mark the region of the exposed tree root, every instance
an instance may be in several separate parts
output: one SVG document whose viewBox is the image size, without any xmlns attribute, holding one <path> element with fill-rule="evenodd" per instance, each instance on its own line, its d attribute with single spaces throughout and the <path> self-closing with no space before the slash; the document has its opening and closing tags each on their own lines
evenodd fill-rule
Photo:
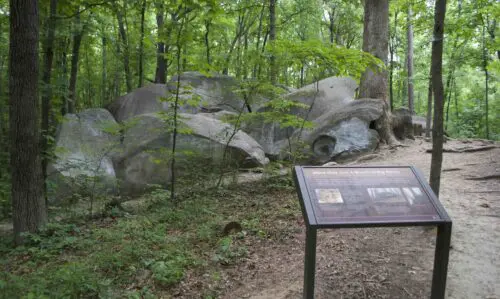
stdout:
<svg viewBox="0 0 500 299">
<path fill-rule="evenodd" d="M 464 179 L 469 180 L 487 180 L 500 179 L 500 173 L 496 173 L 496 174 L 489 175 L 476 177 L 467 177 Z"/>
<path fill-rule="evenodd" d="M 443 152 L 450 153 L 467 153 L 474 152 L 485 151 L 497 148 L 499 147 L 495 145 L 489 145 L 487 146 L 476 147 L 459 149 L 444 148 L 443 151 Z M 427 149 L 426 152 L 428 153 L 432 153 L 432 149 Z"/>
</svg>

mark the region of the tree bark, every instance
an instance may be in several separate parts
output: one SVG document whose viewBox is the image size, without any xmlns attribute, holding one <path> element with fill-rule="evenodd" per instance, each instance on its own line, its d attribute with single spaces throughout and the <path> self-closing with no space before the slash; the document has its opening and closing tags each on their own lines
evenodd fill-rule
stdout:
<svg viewBox="0 0 500 299">
<path fill-rule="evenodd" d="M 430 181 L 430 185 L 436 196 L 439 196 L 443 152 L 444 132 L 443 124 L 444 94 L 442 76 L 443 37 L 446 8 L 446 0 L 436 0 L 435 4 L 434 29 L 434 35 L 432 47 L 431 69 L 432 71 L 432 82 L 434 98 L 434 110 L 433 133 L 433 146 L 431 162 Z"/>
<path fill-rule="evenodd" d="M 489 140 L 489 103 L 488 99 L 489 93 L 489 83 L 488 60 L 488 50 L 486 44 L 486 28 L 488 24 L 488 20 L 486 20 L 486 24 L 483 24 L 482 38 L 483 50 L 483 69 L 485 76 L 485 92 L 484 96 L 485 100 L 485 138 Z"/>
<path fill-rule="evenodd" d="M 426 131 L 425 136 L 428 138 L 432 137 L 431 136 L 431 129 L 432 123 L 431 125 L 432 120 L 433 104 L 433 97 L 432 76 L 432 67 L 429 73 L 428 90 L 427 112 L 426 117 Z"/>
<path fill-rule="evenodd" d="M 274 48 L 274 42 L 276 39 L 276 15 L 275 11 L 276 5 L 277 0 L 269 0 L 269 35 L 269 40 L 272 48 Z M 277 71 L 276 58 L 274 54 L 271 54 L 270 59 L 270 78 L 271 84 L 275 85 L 277 82 Z"/>
<path fill-rule="evenodd" d="M 103 30 L 101 39 L 102 43 L 102 69 L 101 96 L 101 106 L 104 107 L 107 103 L 107 50 L 106 52 L 107 45 L 107 39 Z"/>
<path fill-rule="evenodd" d="M 408 84 L 407 82 L 408 88 L 408 107 L 412 116 L 415 112 L 414 103 L 414 97 L 413 74 L 413 53 L 414 55 L 413 46 L 413 30 L 412 9 L 410 4 L 409 4 L 407 16 L 407 76 Z"/>
<path fill-rule="evenodd" d="M 204 39 L 206 50 L 206 55 L 207 63 L 210 67 L 211 64 L 210 47 L 209 37 L 210 33 L 211 22 L 210 20 L 206 20 L 205 23 L 205 32 Z"/>
<path fill-rule="evenodd" d="M 396 10 L 394 14 L 394 32 L 390 32 L 390 42 L 389 46 L 390 56 L 390 65 L 389 86 L 389 98 L 391 112 L 394 108 L 394 84 L 393 80 L 394 74 L 394 56 L 397 46 L 397 25 L 398 11 Z"/>
<path fill-rule="evenodd" d="M 157 4 L 157 13 L 156 17 L 157 23 L 158 38 L 157 49 L 157 64 L 155 78 L 155 83 L 166 84 L 166 72 L 165 49 L 165 44 L 166 43 L 162 42 L 163 38 L 164 27 L 163 29 L 164 23 L 164 8 L 163 4 Z"/>
<path fill-rule="evenodd" d="M 40 153 L 40 137 L 38 107 L 38 75 L 39 71 L 38 52 L 39 30 L 39 14 L 38 1 L 16 0 L 10 0 L 10 26 L 9 69 L 10 78 L 9 82 L 10 102 L 10 132 L 11 150 L 10 154 L 11 180 L 11 193 L 13 212 L 13 220 L 15 243 L 20 245 L 23 241 L 21 232 L 35 232 L 47 222 L 47 216 L 43 190 L 43 177 Z"/>
<path fill-rule="evenodd" d="M 51 101 L 52 93 L 51 76 L 54 52 L 53 50 L 54 46 L 56 22 L 57 4 L 57 0 L 50 0 L 50 15 L 47 24 L 47 35 L 44 44 L 44 66 L 42 78 L 43 86 L 43 91 L 41 100 L 42 104 L 42 109 L 41 113 L 42 117 L 41 125 L 42 141 L 41 147 L 42 155 L 42 168 L 44 184 L 44 190 L 46 191 L 47 167 L 49 144 L 49 137 L 51 134 L 50 126 L 51 118 Z"/>
<path fill-rule="evenodd" d="M 142 87 L 144 83 L 144 73 L 143 69 L 144 69 L 143 65 L 144 55 L 144 28 L 146 5 L 147 4 L 146 0 L 143 0 L 143 2 L 141 8 L 141 22 L 140 31 L 139 52 L 139 64 L 138 68 L 139 68 L 138 72 L 139 80 L 138 84 L 138 88 Z"/>
<path fill-rule="evenodd" d="M 132 78 L 130 70 L 130 54 L 127 35 L 125 27 L 125 23 L 123 13 L 127 8 L 116 7 L 115 11 L 117 18 L 119 29 L 120 36 L 123 47 L 123 58 L 124 68 L 126 83 L 127 92 L 132 92 Z"/>
<path fill-rule="evenodd" d="M 82 41 L 84 28 L 81 28 L 81 23 L 79 7 L 75 18 L 73 38 L 73 44 L 71 64 L 68 101 L 67 113 L 75 113 L 76 101 L 77 100 L 76 93 L 76 87 L 78 71 L 79 54 L 80 50 L 81 42 Z"/>
<path fill-rule="evenodd" d="M 388 20 L 389 22 L 388 0 L 365 0 L 364 17 L 363 46 L 363 51 L 368 52 L 381 60 L 386 66 L 388 53 Z M 376 126 L 381 136 L 382 140 L 389 144 L 397 143 L 391 128 L 391 117 L 387 100 L 387 72 L 384 70 L 373 70 L 369 67 L 364 73 L 361 78 L 359 98 L 372 98 L 379 99 L 384 102 L 384 111 L 382 116 L 377 122 Z"/>
</svg>

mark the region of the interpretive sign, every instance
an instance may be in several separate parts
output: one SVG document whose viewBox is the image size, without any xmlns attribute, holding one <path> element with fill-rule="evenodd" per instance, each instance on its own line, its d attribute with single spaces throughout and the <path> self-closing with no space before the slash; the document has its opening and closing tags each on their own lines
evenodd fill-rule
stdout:
<svg viewBox="0 0 500 299">
<path fill-rule="evenodd" d="M 451 220 L 435 195 L 420 173 L 416 168 L 409 166 L 363 167 L 324 167 L 296 166 L 294 172 L 295 182 L 307 228 L 306 252 L 304 284 L 304 298 L 314 298 L 314 283 L 316 240 L 316 230 L 320 228 L 393 226 L 416 226 L 433 225 L 438 227 L 438 232 L 431 298 L 444 298 L 451 229 Z"/>
</svg>

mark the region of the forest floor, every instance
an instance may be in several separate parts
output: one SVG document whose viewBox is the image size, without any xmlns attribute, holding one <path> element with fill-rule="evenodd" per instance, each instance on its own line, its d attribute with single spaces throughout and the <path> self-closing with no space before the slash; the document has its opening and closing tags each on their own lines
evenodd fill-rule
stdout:
<svg viewBox="0 0 500 299">
<path fill-rule="evenodd" d="M 295 190 L 289 176 L 279 176 L 248 183 L 248 178 L 255 179 L 260 175 L 248 174 L 244 182 L 227 189 L 204 193 L 192 192 L 175 204 L 165 202 L 165 192 L 152 193 L 148 198 L 153 205 L 141 212 L 125 213 L 114 211 L 106 216 L 92 219 L 73 215 L 65 220 L 61 216 L 51 217 L 57 221 L 40 236 L 31 236 L 28 246 L 12 249 L 9 225 L 0 229 L 0 244 L 0 298 L 17 298 L 22 295 L 34 297 L 173 298 L 274 299 L 301 298 L 305 239 L 305 230 Z M 479 141 L 447 141 L 445 148 L 460 152 L 444 153 L 440 199 L 453 221 L 453 226 L 446 298 L 500 298 L 500 145 Z M 436 231 L 432 229 L 418 228 L 384 228 L 320 230 L 318 236 L 316 279 L 316 298 L 428 298 L 430 293 Z M 371 160 L 359 163 L 365 165 L 414 165 L 428 177 L 431 155 L 425 151 L 432 145 L 422 139 L 408 141 L 398 148 L 380 148 Z M 232 220 L 241 224 L 242 231 L 227 235 L 222 233 L 224 225 Z M 462 151 L 472 148 L 481 148 L 489 150 L 473 152 Z"/>
<path fill-rule="evenodd" d="M 422 228 L 380 228 L 376 229 L 346 229 L 318 231 L 316 298 L 428 298 L 430 293 L 436 231 Z M 444 153 L 440 199 L 453 221 L 453 228 L 447 288 L 447 298 L 500 298 L 500 147 L 492 150 L 474 152 Z M 300 298 L 302 289 L 305 230 L 301 229 L 294 237 L 279 245 L 273 242 L 253 246 L 246 262 L 228 272 L 233 282 L 222 298 L 250 298 L 257 299 Z M 432 145 L 420 138 L 397 150 L 381 149 L 378 158 L 361 164 L 370 165 L 414 165 L 429 177 L 431 154 L 426 152 Z M 482 141 L 448 141 L 444 148 L 461 150 L 469 148 L 488 147 L 490 143 Z M 472 180 L 466 178 L 483 176 L 489 178 Z"/>
</svg>

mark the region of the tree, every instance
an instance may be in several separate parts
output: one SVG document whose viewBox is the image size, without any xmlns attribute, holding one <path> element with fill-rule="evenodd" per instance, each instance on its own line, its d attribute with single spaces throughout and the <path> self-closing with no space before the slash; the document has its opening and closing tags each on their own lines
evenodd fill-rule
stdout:
<svg viewBox="0 0 500 299">
<path fill-rule="evenodd" d="M 389 7 L 388 0 L 365 0 L 364 17 L 363 44 L 363 51 L 368 52 L 382 61 L 386 66 L 388 53 L 388 33 Z M 377 128 L 383 140 L 389 144 L 397 143 L 392 132 L 390 117 L 387 100 L 388 94 L 387 89 L 387 72 L 384 70 L 373 70 L 368 67 L 362 76 L 360 84 L 359 93 L 359 98 L 372 98 L 379 99 L 384 102 L 384 112 L 377 124 Z"/>
<path fill-rule="evenodd" d="M 443 124 L 444 102 L 444 91 L 442 79 L 442 67 L 443 45 L 444 43 L 443 38 L 446 7 L 446 0 L 436 0 L 435 5 L 434 30 L 432 48 L 431 68 L 432 78 L 432 86 L 434 98 L 434 103 L 433 136 L 433 143 L 431 163 L 430 182 L 430 186 L 437 196 L 439 196 L 440 182 L 443 153 L 444 131 Z"/>
<path fill-rule="evenodd" d="M 21 232 L 35 232 L 47 222 L 47 216 L 43 191 L 43 177 L 39 142 L 40 138 L 38 108 L 38 73 L 39 69 L 38 54 L 39 28 L 38 0 L 10 0 L 10 31 L 9 68 L 10 78 L 9 82 L 10 102 L 10 130 L 11 152 L 10 164 L 11 168 L 11 194 L 12 198 L 14 231 L 16 244 L 21 244 L 23 240 Z"/>
<path fill-rule="evenodd" d="M 411 114 L 415 114 L 414 103 L 414 94 L 413 75 L 414 71 L 413 58 L 413 28 L 412 9 L 411 4 L 409 4 L 407 14 L 407 68 L 408 84 L 407 82 L 408 90 L 408 107 Z"/>
<path fill-rule="evenodd" d="M 269 5 L 269 40 L 272 48 L 274 45 L 274 43 L 276 39 L 276 4 L 277 0 L 270 0 Z M 273 54 L 270 57 L 270 80 L 271 84 L 275 85 L 277 82 L 277 71 L 276 58 Z"/>
</svg>

